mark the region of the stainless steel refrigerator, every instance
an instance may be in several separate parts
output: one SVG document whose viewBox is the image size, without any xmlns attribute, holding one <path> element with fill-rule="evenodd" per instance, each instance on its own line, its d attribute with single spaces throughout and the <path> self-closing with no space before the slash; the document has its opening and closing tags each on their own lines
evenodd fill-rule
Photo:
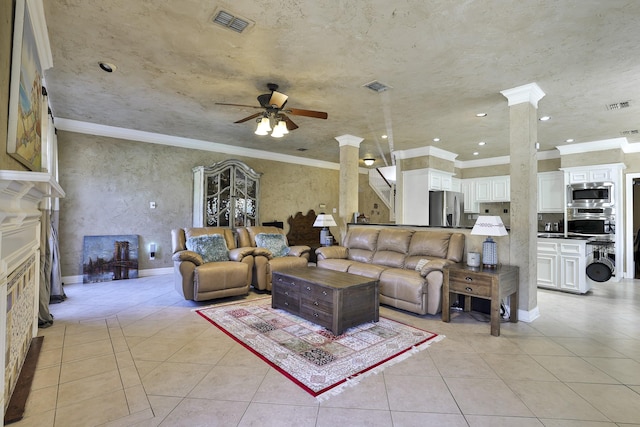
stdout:
<svg viewBox="0 0 640 427">
<path fill-rule="evenodd" d="M 459 227 L 464 213 L 464 196 L 462 192 L 446 191 L 429 191 L 429 226 Z"/>
</svg>

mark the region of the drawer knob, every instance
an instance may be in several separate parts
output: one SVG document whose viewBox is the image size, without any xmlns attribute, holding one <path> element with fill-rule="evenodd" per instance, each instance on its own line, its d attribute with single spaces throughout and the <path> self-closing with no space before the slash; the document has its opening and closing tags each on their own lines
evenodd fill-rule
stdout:
<svg viewBox="0 0 640 427">
<path fill-rule="evenodd" d="M 284 305 L 287 306 L 290 304 L 287 302 L 285 302 Z"/>
<path fill-rule="evenodd" d="M 284 294 L 288 296 L 289 295 L 288 291 L 285 291 Z"/>
<path fill-rule="evenodd" d="M 465 290 L 469 292 L 473 291 L 472 290 L 472 288 L 470 287 L 466 287 Z"/>
<path fill-rule="evenodd" d="M 464 280 L 468 281 L 472 281 L 473 279 L 473 278 L 468 276 L 464 278 L 466 279 Z"/>
<path fill-rule="evenodd" d="M 319 317 L 318 313 L 314 313 L 314 317 Z"/>
<path fill-rule="evenodd" d="M 317 306 L 319 305 L 317 300 L 316 302 L 315 300 L 314 305 Z"/>
<path fill-rule="evenodd" d="M 309 291 L 311 291 L 311 290 L 310 286 L 308 286 L 305 288 Z"/>
<path fill-rule="evenodd" d="M 323 291 L 323 295 L 325 295 L 326 297 L 327 293 L 326 291 L 325 291 Z"/>
</svg>

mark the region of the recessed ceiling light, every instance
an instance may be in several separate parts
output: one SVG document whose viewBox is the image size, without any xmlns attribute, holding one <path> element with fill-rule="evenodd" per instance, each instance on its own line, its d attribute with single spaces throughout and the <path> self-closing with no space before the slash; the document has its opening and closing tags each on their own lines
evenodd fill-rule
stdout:
<svg viewBox="0 0 640 427">
<path fill-rule="evenodd" d="M 433 139 L 434 142 L 439 142 L 440 140 L 440 138 L 436 138 L 438 137 L 434 138 Z"/>
<path fill-rule="evenodd" d="M 574 139 L 570 138 L 571 139 L 566 139 L 565 142 L 569 143 L 574 142 Z"/>
<path fill-rule="evenodd" d="M 549 116 L 543 116 L 538 119 L 541 121 L 547 121 L 551 119 L 551 117 Z"/>
<path fill-rule="evenodd" d="M 109 73 L 113 72 L 118 68 L 113 64 L 105 62 L 99 62 L 99 67 L 104 71 Z"/>
<path fill-rule="evenodd" d="M 478 143 L 479 146 L 483 146 L 486 145 L 486 142 L 482 141 Z"/>
<path fill-rule="evenodd" d="M 475 156 L 479 155 L 479 152 L 473 152 L 474 157 Z"/>
<path fill-rule="evenodd" d="M 486 117 L 487 115 L 487 113 L 478 113 L 477 112 L 476 117 Z"/>
<path fill-rule="evenodd" d="M 383 139 L 387 139 L 388 137 L 388 135 L 384 134 L 386 135 L 381 135 L 382 140 Z"/>
</svg>

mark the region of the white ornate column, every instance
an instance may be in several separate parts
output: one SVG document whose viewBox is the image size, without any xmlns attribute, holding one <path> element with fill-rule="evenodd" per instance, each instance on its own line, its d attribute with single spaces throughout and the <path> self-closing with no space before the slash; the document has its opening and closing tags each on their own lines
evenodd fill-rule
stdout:
<svg viewBox="0 0 640 427">
<path fill-rule="evenodd" d="M 5 385 L 1 405 L 5 409 L 25 359 L 31 340 L 38 332 L 38 303 L 40 279 L 41 210 L 39 208 L 40 202 L 49 197 L 64 197 L 65 193 L 49 173 L 0 170 L 0 314 L 0 364 L 4 368 L 0 370 L 0 382 Z"/>
<path fill-rule="evenodd" d="M 510 115 L 510 223 L 510 263 L 519 266 L 519 300 L 518 319 L 525 321 L 532 321 L 539 316 L 537 304 L 537 160 L 537 110 L 538 102 L 545 94 L 536 83 L 525 85 L 501 91 L 508 100 Z"/>
<path fill-rule="evenodd" d="M 338 215 L 334 217 L 340 229 L 341 236 L 340 241 L 341 243 L 346 233 L 346 224 L 352 220 L 354 213 L 358 211 L 359 163 L 359 147 L 364 138 L 346 134 L 334 138 L 339 142 L 340 152 L 340 174 L 339 197 L 339 210 Z"/>
</svg>

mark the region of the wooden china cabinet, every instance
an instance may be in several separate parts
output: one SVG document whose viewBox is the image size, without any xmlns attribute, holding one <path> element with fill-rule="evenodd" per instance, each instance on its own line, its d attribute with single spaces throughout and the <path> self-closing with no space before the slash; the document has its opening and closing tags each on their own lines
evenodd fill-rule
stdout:
<svg viewBox="0 0 640 427">
<path fill-rule="evenodd" d="M 259 224 L 259 186 L 261 174 L 257 172 L 239 160 L 227 160 L 208 166 L 198 166 L 193 169 L 194 183 L 193 214 L 193 227 L 225 227 L 230 228 L 248 226 Z"/>
</svg>

